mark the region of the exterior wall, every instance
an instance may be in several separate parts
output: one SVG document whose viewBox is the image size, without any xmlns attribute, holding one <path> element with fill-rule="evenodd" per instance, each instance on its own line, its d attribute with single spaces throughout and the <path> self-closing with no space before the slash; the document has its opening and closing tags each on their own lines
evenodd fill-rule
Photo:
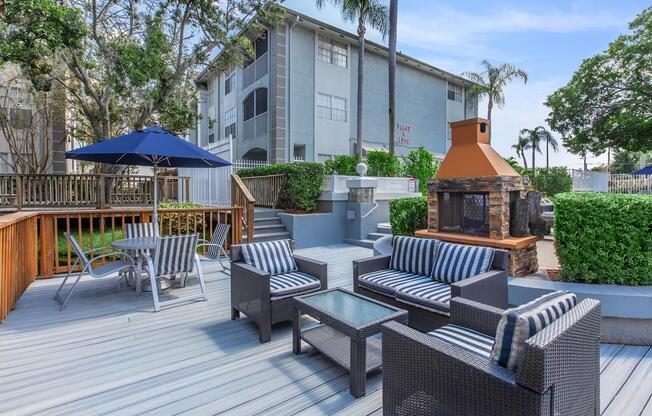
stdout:
<svg viewBox="0 0 652 416">
<path fill-rule="evenodd" d="M 314 161 L 315 149 L 315 125 L 314 110 L 316 105 L 315 96 L 315 84 L 316 80 L 315 73 L 316 68 L 315 47 L 315 33 L 298 25 L 289 30 L 289 69 L 288 88 L 289 92 L 288 111 L 289 116 L 288 125 L 289 153 L 291 154 L 295 145 L 304 145 L 306 149 L 306 161 Z"/>
<path fill-rule="evenodd" d="M 270 60 L 270 88 L 268 91 L 268 110 L 271 120 L 271 151 L 269 156 L 272 163 L 282 163 L 286 161 L 286 102 L 287 90 L 286 85 L 287 81 L 286 74 L 287 70 L 286 66 L 287 61 L 286 50 L 287 52 L 286 26 L 282 26 L 271 32 L 270 41 L 270 49 L 271 53 Z"/>
</svg>

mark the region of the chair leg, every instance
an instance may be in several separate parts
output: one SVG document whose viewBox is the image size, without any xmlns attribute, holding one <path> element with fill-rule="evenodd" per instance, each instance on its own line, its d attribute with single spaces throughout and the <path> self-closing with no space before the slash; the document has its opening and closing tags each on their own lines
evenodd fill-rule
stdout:
<svg viewBox="0 0 652 416">
<path fill-rule="evenodd" d="M 265 343 L 271 341 L 271 324 L 269 323 L 264 323 L 259 326 L 259 342 L 261 343 Z"/>
<path fill-rule="evenodd" d="M 154 306 L 154 308 L 156 312 L 160 311 L 159 293 L 159 285 L 157 284 L 157 280 L 155 275 L 151 269 L 149 273 L 149 276 L 151 284 L 151 290 Z"/>
<path fill-rule="evenodd" d="M 195 265 L 197 270 L 200 286 L 204 301 L 208 300 L 206 287 L 203 275 L 203 271 L 202 269 L 200 260 L 198 256 L 195 256 Z"/>
<path fill-rule="evenodd" d="M 142 258 L 143 257 L 139 256 L 137 262 L 137 264 L 135 272 L 135 279 L 136 295 L 138 296 L 142 295 L 142 288 L 141 290 L 142 284 L 141 280 L 142 268 Z"/>
<path fill-rule="evenodd" d="M 85 270 L 84 268 L 79 274 L 76 279 L 62 303 L 58 311 L 62 311 L 65 307 L 69 300 L 77 284 L 81 278 Z"/>
<path fill-rule="evenodd" d="M 237 309 L 232 307 L 231 310 L 231 319 L 234 320 L 238 319 L 240 316 L 240 311 Z"/>
<path fill-rule="evenodd" d="M 228 266 L 224 266 L 224 264 L 222 262 L 222 255 L 219 255 L 220 251 L 221 251 L 223 255 L 227 260 L 227 265 L 229 264 L 228 257 L 229 259 L 228 255 L 225 250 L 221 245 L 218 250 L 218 260 L 223 269 L 223 271 L 226 270 L 230 270 L 230 267 Z"/>
</svg>

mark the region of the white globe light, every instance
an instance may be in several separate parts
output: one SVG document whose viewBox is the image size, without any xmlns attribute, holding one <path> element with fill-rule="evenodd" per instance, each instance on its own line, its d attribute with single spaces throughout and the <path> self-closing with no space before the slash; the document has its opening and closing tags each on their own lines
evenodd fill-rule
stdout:
<svg viewBox="0 0 652 416">
<path fill-rule="evenodd" d="M 356 171 L 360 176 L 364 176 L 366 173 L 368 169 L 367 165 L 366 164 L 361 162 L 362 163 L 358 163 L 356 167 Z"/>
</svg>

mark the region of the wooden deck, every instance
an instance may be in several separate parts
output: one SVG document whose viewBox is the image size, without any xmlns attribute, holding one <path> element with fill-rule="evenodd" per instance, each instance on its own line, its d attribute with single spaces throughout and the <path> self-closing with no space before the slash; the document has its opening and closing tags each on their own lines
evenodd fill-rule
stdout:
<svg viewBox="0 0 652 416">
<path fill-rule="evenodd" d="M 271 343 L 259 345 L 256 328 L 245 318 L 231 322 L 229 311 L 229 276 L 206 266 L 210 300 L 181 306 L 153 314 L 150 296 L 136 297 L 132 290 L 117 291 L 117 280 L 83 281 L 66 309 L 59 313 L 52 297 L 60 279 L 41 280 L 33 284 L 18 302 L 18 306 L 0 326 L 0 413 L 13 415 L 184 414 L 279 415 L 302 414 L 380 415 L 382 402 L 381 376 L 369 377 L 367 395 L 356 401 L 348 392 L 348 375 L 329 360 L 306 348 L 299 357 L 291 353 L 291 323 L 276 325 Z M 648 347 L 603 345 L 601 362 L 603 415 L 652 415 L 652 350 Z M 299 250 L 300 254 L 329 262 L 329 286 L 351 287 L 351 260 L 371 255 L 371 250 L 347 245 L 335 245 L 311 249 Z M 186 290 L 197 290 L 194 282 Z"/>
</svg>

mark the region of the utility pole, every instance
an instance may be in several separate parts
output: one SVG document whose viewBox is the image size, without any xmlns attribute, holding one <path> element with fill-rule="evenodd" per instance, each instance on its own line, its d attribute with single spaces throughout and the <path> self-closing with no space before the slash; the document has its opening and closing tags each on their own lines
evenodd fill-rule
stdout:
<svg viewBox="0 0 652 416">
<path fill-rule="evenodd" d="M 398 0 L 390 0 L 389 33 L 389 85 L 388 87 L 389 93 L 388 112 L 389 154 L 395 155 L 395 137 L 396 127 L 395 104 L 396 62 L 397 32 L 397 18 Z"/>
</svg>

